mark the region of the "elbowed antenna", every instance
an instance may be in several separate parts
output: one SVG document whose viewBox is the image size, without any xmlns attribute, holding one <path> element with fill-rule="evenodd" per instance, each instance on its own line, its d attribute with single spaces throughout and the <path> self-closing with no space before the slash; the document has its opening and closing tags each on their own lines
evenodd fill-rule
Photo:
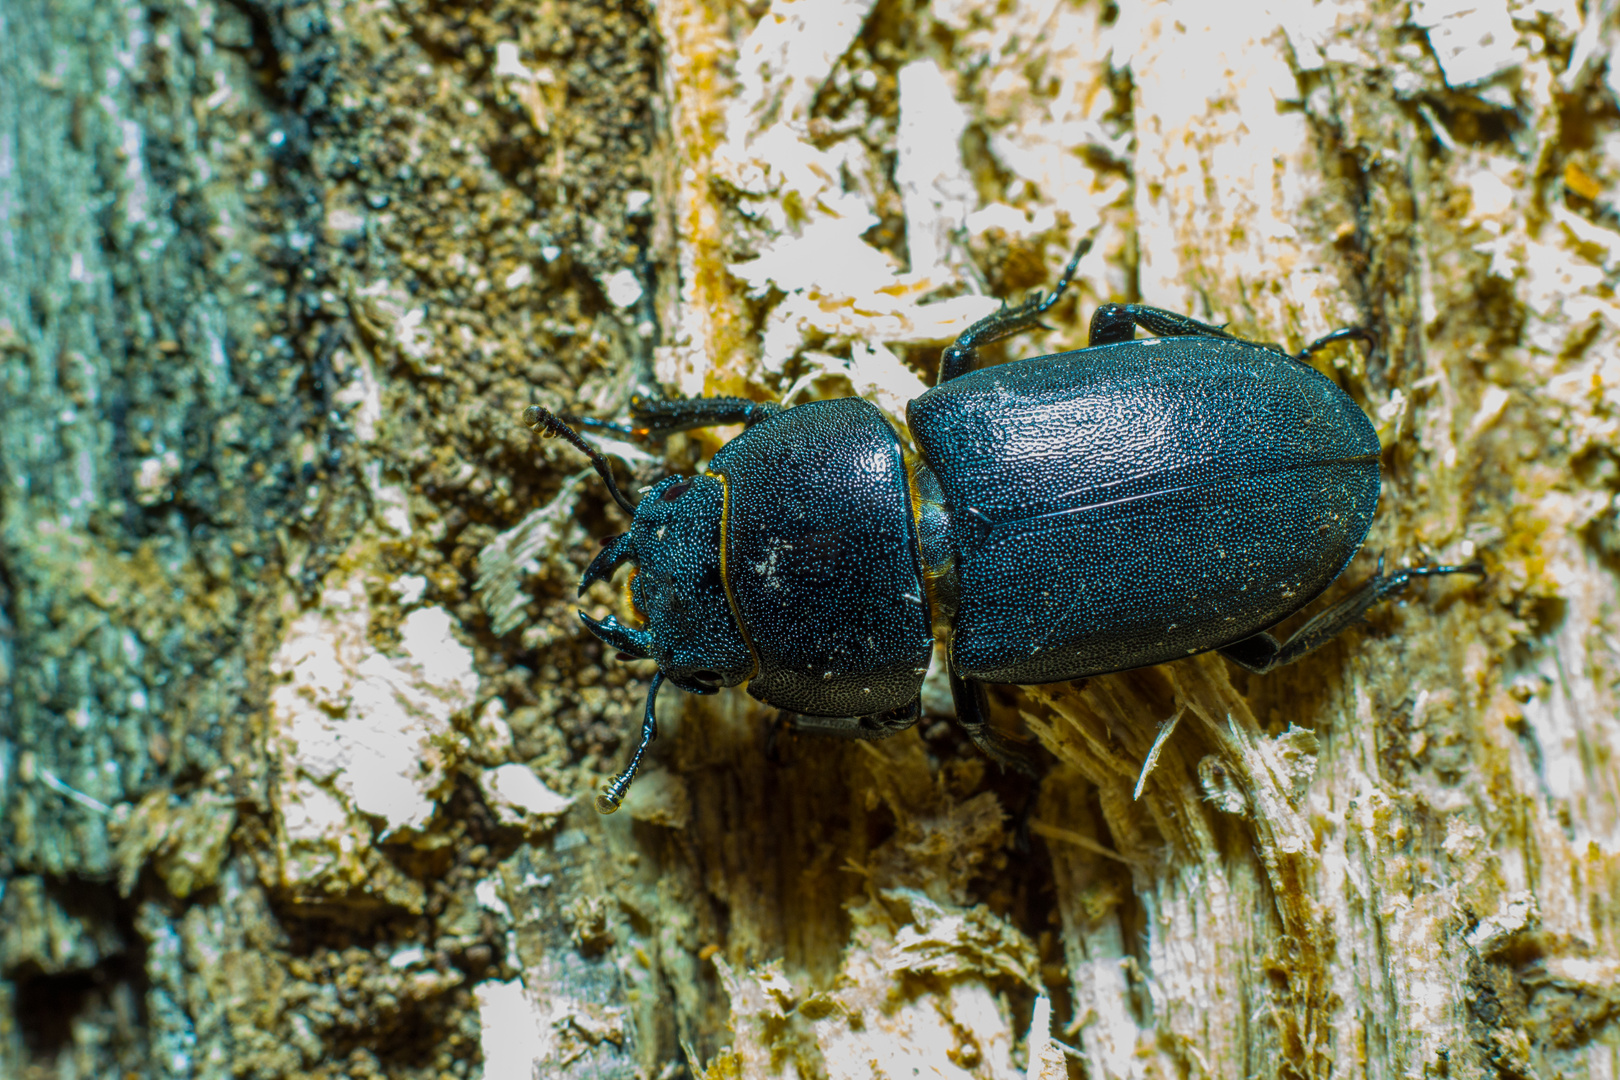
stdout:
<svg viewBox="0 0 1620 1080">
<path fill-rule="evenodd" d="M 543 438 L 561 437 L 587 456 L 595 470 L 603 479 L 610 493 L 618 505 L 628 514 L 634 516 L 635 508 L 620 491 L 613 477 L 610 466 L 605 455 L 584 440 L 576 431 L 554 414 L 536 405 L 531 405 L 524 411 L 524 420 L 532 427 L 539 428 Z"/>
<path fill-rule="evenodd" d="M 619 808 L 638 770 L 643 757 L 651 742 L 657 736 L 657 723 L 655 715 L 655 705 L 658 692 L 664 680 L 664 673 L 660 671 L 653 676 L 646 701 L 641 739 L 627 767 L 596 797 L 595 806 L 601 814 L 611 814 Z"/>
</svg>

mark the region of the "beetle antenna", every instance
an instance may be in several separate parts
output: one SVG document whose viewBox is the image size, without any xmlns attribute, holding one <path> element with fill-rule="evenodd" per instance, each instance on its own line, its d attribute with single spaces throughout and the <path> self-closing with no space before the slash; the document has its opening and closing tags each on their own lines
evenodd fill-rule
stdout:
<svg viewBox="0 0 1620 1080">
<path fill-rule="evenodd" d="M 619 489 L 613 477 L 610 465 L 605 455 L 582 438 L 576 431 L 554 414 L 536 405 L 531 405 L 524 411 L 524 420 L 533 428 L 539 428 L 542 438 L 561 437 L 588 457 L 595 470 L 603 479 L 614 501 L 628 514 L 634 516 L 635 508 Z"/>
<path fill-rule="evenodd" d="M 651 742 L 657 736 L 657 723 L 655 715 L 655 703 L 658 692 L 664 680 L 664 673 L 660 671 L 653 676 L 646 701 L 642 731 L 640 741 L 627 767 L 596 797 L 595 808 L 602 814 L 613 814 L 620 806 L 638 770 L 643 757 Z"/>
</svg>

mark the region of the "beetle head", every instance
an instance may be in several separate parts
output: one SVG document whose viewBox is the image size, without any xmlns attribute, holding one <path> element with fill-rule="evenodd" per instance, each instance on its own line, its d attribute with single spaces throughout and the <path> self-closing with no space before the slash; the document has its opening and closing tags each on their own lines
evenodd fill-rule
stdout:
<svg viewBox="0 0 1620 1080">
<path fill-rule="evenodd" d="M 581 612 L 583 622 L 600 640 L 631 656 L 656 659 L 661 672 L 680 689 L 702 694 L 742 682 L 752 674 L 753 660 L 733 615 L 721 572 L 721 530 L 724 511 L 724 490 L 721 480 L 711 476 L 670 476 L 650 489 L 636 506 L 630 531 L 609 540 L 587 569 L 580 582 L 581 594 L 594 581 L 608 579 L 620 562 L 632 561 L 636 568 L 630 584 L 633 607 L 646 624 L 641 628 L 628 626 L 612 616 L 598 621 Z"/>
<path fill-rule="evenodd" d="M 595 581 L 608 579 L 620 563 L 631 562 L 637 567 L 631 581 L 632 602 L 644 626 L 626 625 L 613 616 L 599 621 L 579 612 L 587 628 L 603 642 L 632 657 L 655 659 L 659 669 L 649 684 L 640 740 L 628 765 L 597 797 L 596 806 L 601 813 L 613 813 L 620 805 L 658 728 L 654 709 L 659 688 L 666 679 L 690 693 L 708 694 L 751 678 L 756 664 L 733 614 L 724 583 L 722 542 L 726 492 L 722 481 L 712 476 L 670 476 L 649 490 L 638 504 L 631 504 L 618 487 L 607 458 L 558 416 L 538 406 L 525 409 L 525 420 L 546 438 L 561 437 L 587 456 L 616 503 L 633 518 L 630 532 L 609 538 L 580 579 L 581 595 Z"/>
</svg>

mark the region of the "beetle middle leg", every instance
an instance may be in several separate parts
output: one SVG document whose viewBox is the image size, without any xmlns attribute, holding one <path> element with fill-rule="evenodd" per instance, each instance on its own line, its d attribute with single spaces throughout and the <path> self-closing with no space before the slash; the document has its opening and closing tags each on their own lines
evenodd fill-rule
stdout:
<svg viewBox="0 0 1620 1080">
<path fill-rule="evenodd" d="M 813 716 L 784 712 L 779 714 L 784 726 L 797 734 L 822 735 L 845 739 L 878 740 L 893 736 L 914 726 L 921 717 L 920 697 L 906 704 L 885 712 L 856 717 L 835 717 Z"/>
<path fill-rule="evenodd" d="M 1204 323 L 1185 315 L 1146 305 L 1109 303 L 1101 305 L 1095 310 L 1089 328 L 1088 347 L 1132 341 L 1137 327 L 1161 337 L 1201 336 L 1225 340 L 1239 340 L 1219 326 Z"/>
<path fill-rule="evenodd" d="M 1385 576 L 1380 558 L 1378 569 L 1373 576 L 1348 596 L 1313 618 L 1281 644 L 1271 634 L 1263 632 L 1216 650 L 1231 661 L 1256 674 L 1264 674 L 1297 660 L 1324 644 L 1359 620 L 1370 607 L 1401 592 L 1413 578 L 1463 573 L 1484 576 L 1483 566 L 1478 561 L 1461 566 L 1441 565 L 1403 569 Z"/>
<path fill-rule="evenodd" d="M 1135 328 L 1139 327 L 1159 337 L 1199 336 L 1222 340 L 1241 341 L 1222 327 L 1204 323 L 1185 315 L 1146 305 L 1109 303 L 1099 306 L 1094 313 L 1089 328 L 1088 347 L 1126 342 L 1134 339 Z M 1335 330 L 1310 343 L 1297 353 L 1290 354 L 1281 346 L 1271 343 L 1252 342 L 1304 364 L 1313 355 L 1330 344 L 1347 340 L 1360 340 L 1376 345 L 1376 335 L 1365 327 L 1351 326 Z"/>
<path fill-rule="evenodd" d="M 972 324 L 942 353 L 937 384 L 942 384 L 976 368 L 979 361 L 978 348 L 1021 332 L 1041 326 L 1040 317 L 1059 300 L 1070 283 L 1079 262 L 1092 247 L 1093 238 L 1089 235 L 1081 241 L 1050 294 L 1033 293 L 1021 304 L 1014 307 L 1006 306 Z"/>
<path fill-rule="evenodd" d="M 954 670 L 949 673 L 950 685 L 959 725 L 978 749 L 993 761 L 1005 768 L 1011 768 L 1031 778 L 1037 778 L 1039 774 L 1032 759 L 1021 749 L 990 725 L 985 691 L 982 683 L 960 676 Z"/>
</svg>

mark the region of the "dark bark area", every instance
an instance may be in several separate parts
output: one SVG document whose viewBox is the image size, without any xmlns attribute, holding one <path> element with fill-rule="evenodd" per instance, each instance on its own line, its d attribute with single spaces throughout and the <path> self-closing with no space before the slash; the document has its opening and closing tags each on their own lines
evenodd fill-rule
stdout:
<svg viewBox="0 0 1620 1080">
<path fill-rule="evenodd" d="M 243 10 L 21 2 L 0 10 L 0 318 L 5 386 L 0 398 L 0 551 L 5 619 L 4 729 L 0 743 L 0 866 L 7 1056 L 13 1076 L 65 1056 L 84 1072 L 148 1071 L 171 1055 L 191 1053 L 206 1019 L 185 1016 L 183 974 L 154 955 L 165 927 L 184 912 L 135 879 L 146 853 L 119 846 L 134 806 L 199 807 L 224 816 L 264 798 L 253 717 L 263 708 L 263 680 L 256 670 L 283 586 L 283 539 L 306 503 L 305 447 L 319 469 L 332 449 L 307 350 L 311 205 L 302 161 L 270 139 L 281 112 L 297 105 L 263 93 L 277 54 Z M 215 91 L 229 91 L 227 107 L 207 103 Z"/>
<path fill-rule="evenodd" d="M 451 772 L 436 825 L 459 821 L 439 842 L 377 846 L 371 870 L 399 888 L 291 887 L 275 871 L 277 773 L 268 666 L 291 614 L 317 601 L 333 569 L 368 562 L 368 584 L 385 607 L 362 630 L 387 650 L 404 605 L 387 587 L 408 570 L 427 578 L 415 592 L 462 615 L 494 697 L 507 677 L 519 703 L 534 697 L 535 648 L 494 639 L 471 592 L 474 554 L 520 507 L 555 495 L 558 479 L 538 471 L 518 414 L 536 384 L 553 404 L 577 399 L 584 374 L 637 342 L 628 318 L 602 320 L 601 279 L 638 262 L 646 227 L 623 212 L 653 140 L 647 22 L 639 8 L 559 5 L 531 20 L 527 8 L 412 4 L 384 14 L 313 3 L 53 4 L 24 2 L 0 7 L 0 619 L 0 1071 L 7 1075 L 470 1075 L 479 1058 L 467 982 L 501 968 L 504 945 L 470 893 L 492 862 L 489 813 Z M 511 39 L 557 68 L 559 111 L 547 122 L 493 73 L 497 41 Z M 434 356 L 396 349 L 399 316 L 414 306 Z M 556 738 L 557 714 L 532 710 L 526 758 Z M 580 749 L 619 738 L 577 712 L 567 737 Z M 426 959 L 389 968 L 402 946 Z M 566 669 L 585 666 L 565 641 Z"/>
</svg>

